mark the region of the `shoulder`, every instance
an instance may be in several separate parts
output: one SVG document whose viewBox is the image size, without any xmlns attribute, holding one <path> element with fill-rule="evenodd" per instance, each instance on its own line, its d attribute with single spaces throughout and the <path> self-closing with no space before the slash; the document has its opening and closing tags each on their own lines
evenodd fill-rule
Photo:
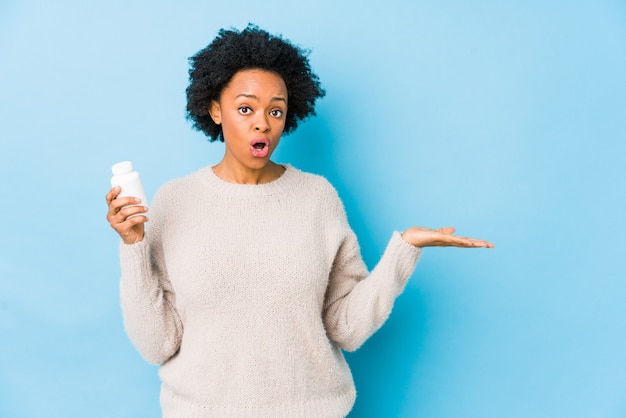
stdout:
<svg viewBox="0 0 626 418">
<path fill-rule="evenodd" d="M 184 176 L 172 179 L 161 185 L 155 194 L 153 201 L 154 204 L 162 204 L 173 201 L 171 200 L 177 201 L 186 196 L 190 196 L 197 195 L 198 188 L 202 187 L 202 177 L 206 174 L 205 171 L 211 167 L 204 167 Z"/>
<path fill-rule="evenodd" d="M 300 197 L 305 205 L 312 208 L 316 207 L 325 212 L 344 214 L 345 210 L 343 203 L 338 192 L 331 182 L 324 176 L 317 174 L 301 171 L 288 165 L 288 169 L 294 170 L 299 178 L 297 188 L 300 193 Z"/>
<path fill-rule="evenodd" d="M 335 188 L 328 179 L 321 175 L 302 171 L 292 166 L 286 166 L 288 170 L 292 171 L 295 179 L 297 177 L 302 186 L 306 187 L 309 192 L 315 192 L 329 195 L 330 196 L 339 196 Z"/>
</svg>

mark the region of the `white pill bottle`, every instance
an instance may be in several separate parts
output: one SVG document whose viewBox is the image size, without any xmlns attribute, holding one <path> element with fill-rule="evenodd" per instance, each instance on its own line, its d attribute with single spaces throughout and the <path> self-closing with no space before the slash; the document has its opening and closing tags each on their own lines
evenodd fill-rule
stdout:
<svg viewBox="0 0 626 418">
<path fill-rule="evenodd" d="M 139 205 L 144 206 L 148 206 L 148 200 L 145 193 L 139 173 L 133 169 L 132 163 L 129 161 L 125 161 L 112 165 L 112 171 L 113 175 L 111 179 L 111 183 L 112 187 L 118 186 L 122 189 L 117 197 L 136 197 L 142 200 Z"/>
</svg>

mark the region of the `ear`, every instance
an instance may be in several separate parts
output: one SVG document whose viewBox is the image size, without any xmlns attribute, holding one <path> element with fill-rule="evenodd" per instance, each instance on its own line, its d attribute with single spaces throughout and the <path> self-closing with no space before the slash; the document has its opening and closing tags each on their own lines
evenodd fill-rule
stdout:
<svg viewBox="0 0 626 418">
<path fill-rule="evenodd" d="M 212 100 L 209 109 L 209 113 L 214 122 L 218 125 L 222 124 L 221 123 L 221 109 L 220 104 L 216 100 Z"/>
</svg>

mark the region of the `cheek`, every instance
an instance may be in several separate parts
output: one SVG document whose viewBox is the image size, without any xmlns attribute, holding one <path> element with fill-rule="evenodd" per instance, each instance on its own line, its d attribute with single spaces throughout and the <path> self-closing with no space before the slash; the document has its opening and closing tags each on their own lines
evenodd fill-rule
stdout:
<svg viewBox="0 0 626 418">
<path fill-rule="evenodd" d="M 236 117 L 232 117 L 231 115 L 224 115 L 223 113 L 222 118 L 222 129 L 225 131 L 234 132 L 238 131 L 241 127 L 240 125 L 241 125 L 240 121 L 238 121 Z"/>
<path fill-rule="evenodd" d="M 279 119 L 281 120 L 276 120 L 276 122 L 274 125 L 274 129 L 281 132 L 281 134 L 284 130 L 286 122 L 286 119 Z"/>
</svg>

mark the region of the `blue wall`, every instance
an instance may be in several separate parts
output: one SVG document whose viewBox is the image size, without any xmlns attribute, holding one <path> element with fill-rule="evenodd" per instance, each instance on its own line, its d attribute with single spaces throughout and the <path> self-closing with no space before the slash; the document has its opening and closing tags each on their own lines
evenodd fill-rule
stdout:
<svg viewBox="0 0 626 418">
<path fill-rule="evenodd" d="M 113 162 L 130 158 L 141 171 L 149 196 L 164 182 L 220 160 L 223 146 L 206 142 L 184 119 L 187 58 L 208 43 L 221 27 L 243 27 L 250 21 L 312 49 L 311 60 L 329 94 L 319 103 L 318 116 L 284 139 L 276 159 L 326 176 L 339 188 L 368 265 L 374 266 L 392 231 L 414 224 L 436 227 L 453 224 L 463 234 L 493 240 L 495 250 L 428 249 L 385 326 L 356 353 L 348 355 L 360 394 L 351 417 L 496 418 L 625 418 L 626 412 L 626 3 L 620 0 L 542 1 L 387 1 L 235 2 L 85 1 L 3 0 L 0 4 L 0 220 L 0 417 L 126 418 L 159 416 L 157 369 L 143 362 L 124 335 L 118 301 L 117 235 L 106 225 L 104 199 Z"/>
</svg>

